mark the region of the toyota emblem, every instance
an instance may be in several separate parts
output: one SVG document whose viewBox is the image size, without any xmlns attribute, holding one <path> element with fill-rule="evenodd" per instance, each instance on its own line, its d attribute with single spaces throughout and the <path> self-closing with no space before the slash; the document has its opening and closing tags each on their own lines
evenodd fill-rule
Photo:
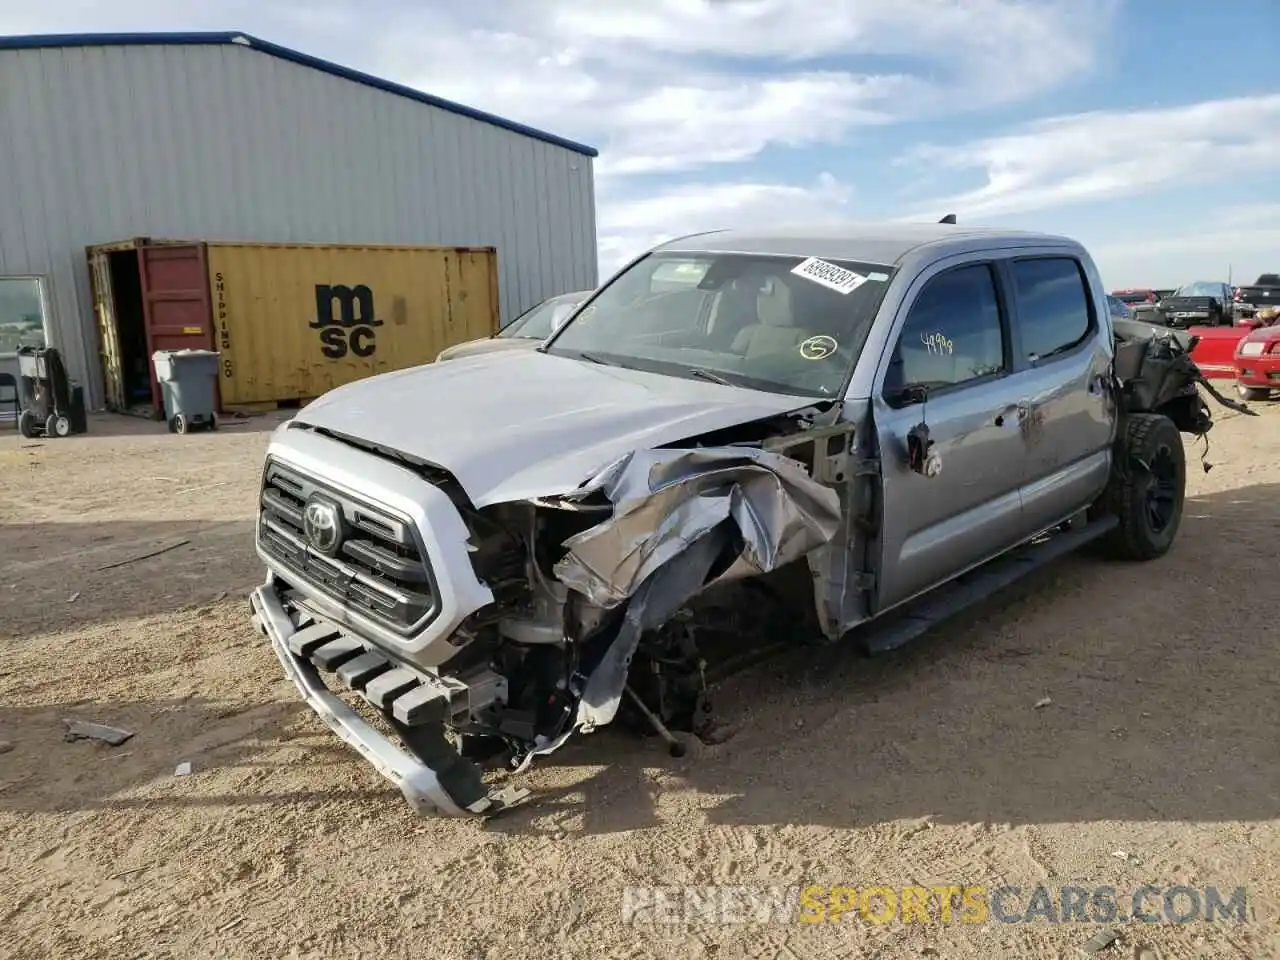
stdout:
<svg viewBox="0 0 1280 960">
<path fill-rule="evenodd" d="M 310 546 L 322 554 L 333 555 L 341 544 L 342 534 L 341 513 L 336 504 L 320 499 L 312 499 L 307 502 L 304 511 L 303 520 L 304 534 Z"/>
</svg>

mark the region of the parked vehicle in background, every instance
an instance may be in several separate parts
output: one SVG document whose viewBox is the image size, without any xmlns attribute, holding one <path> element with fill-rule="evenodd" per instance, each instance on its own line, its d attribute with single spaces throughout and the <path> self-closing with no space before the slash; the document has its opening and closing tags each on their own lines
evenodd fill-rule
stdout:
<svg viewBox="0 0 1280 960">
<path fill-rule="evenodd" d="M 1239 343 L 1256 329 L 1269 326 L 1278 318 L 1271 316 L 1273 310 L 1268 307 L 1255 316 L 1238 318 L 1232 326 L 1194 326 L 1178 332 L 1186 335 L 1191 346 L 1191 358 L 1207 378 L 1237 380 L 1236 353 Z"/>
<path fill-rule="evenodd" d="M 1242 398 L 1252 401 L 1268 400 L 1274 390 L 1280 389 L 1280 325 L 1273 324 L 1255 328 L 1239 341 L 1234 356 L 1238 392 Z"/>
<path fill-rule="evenodd" d="M 592 292 L 588 290 L 571 292 L 548 298 L 523 313 L 491 337 L 472 340 L 445 348 L 436 358 L 437 362 L 456 358 L 500 351 L 535 347 L 553 333 Z"/>
<path fill-rule="evenodd" d="M 1187 473 L 1181 431 L 1203 437 L 1213 423 L 1179 334 L 1111 317 L 1093 259 L 1079 243 L 1057 237 L 946 224 L 701 233 L 661 245 L 618 272 L 539 347 L 359 380 L 315 400 L 272 434 L 263 471 L 255 538 L 268 578 L 252 595 L 253 618 L 304 701 L 424 812 L 488 816 L 525 799 L 528 791 L 486 785 L 471 758 L 498 756 L 516 770 L 626 713 L 679 747 L 670 730 L 707 731 L 705 669 L 714 649 L 740 654 L 753 635 L 836 640 L 848 633 L 873 651 L 893 648 L 1051 559 L 1090 543 L 1126 560 L 1151 561 L 1168 552 L 1180 527 Z M 330 690 L 324 673 L 386 719 L 382 733 Z M 928 595 L 912 617 L 882 617 Z"/>
<path fill-rule="evenodd" d="M 1107 295 L 1108 308 L 1113 318 L 1121 319 L 1132 318 L 1133 312 L 1127 304 L 1114 295 Z"/>
<path fill-rule="evenodd" d="M 1154 303 L 1159 299 L 1154 289 L 1138 288 L 1136 289 L 1128 289 L 1114 290 L 1110 295 L 1131 307 L 1143 303 Z"/>
<path fill-rule="evenodd" d="M 1235 316 L 1231 288 L 1227 283 L 1198 281 L 1182 285 L 1169 296 L 1162 298 L 1156 304 L 1157 311 L 1162 315 L 1167 326 L 1185 329 L 1193 325 L 1212 326 L 1226 326 L 1232 324 Z"/>
<path fill-rule="evenodd" d="M 1238 295 L 1235 301 L 1246 309 L 1255 314 L 1259 311 L 1269 307 L 1280 309 L 1280 274 L 1272 273 L 1264 273 L 1258 277 L 1254 284 L 1238 288 Z"/>
<path fill-rule="evenodd" d="M 1237 319 L 1251 317 L 1255 314 L 1256 310 L 1254 305 L 1244 301 L 1242 293 L 1243 288 L 1239 286 L 1232 287 L 1232 296 L 1234 312 Z"/>
<path fill-rule="evenodd" d="M 1113 290 L 1112 295 L 1130 308 L 1133 318 L 1145 322 L 1162 323 L 1163 319 L 1156 307 L 1159 298 L 1155 290 L 1147 288 Z"/>
</svg>

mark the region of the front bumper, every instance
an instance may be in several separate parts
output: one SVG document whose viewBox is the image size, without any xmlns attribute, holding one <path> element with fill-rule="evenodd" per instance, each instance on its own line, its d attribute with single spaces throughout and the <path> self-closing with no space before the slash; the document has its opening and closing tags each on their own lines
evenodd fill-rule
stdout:
<svg viewBox="0 0 1280 960">
<path fill-rule="evenodd" d="M 1192 312 L 1180 312 L 1164 314 L 1165 325 L 1173 328 L 1184 329 L 1192 326 L 1208 324 L 1212 318 L 1208 312 L 1196 311 Z"/>
<path fill-rule="evenodd" d="M 250 598 L 256 626 L 268 639 L 287 676 L 304 700 L 335 734 L 359 752 L 383 776 L 396 785 L 412 809 L 420 816 L 439 814 L 451 816 L 490 816 L 526 800 L 528 791 L 510 789 L 490 792 L 466 804 L 454 798 L 443 783 L 441 774 L 459 761 L 455 758 L 442 759 L 439 771 L 408 752 L 365 720 L 327 687 L 315 663 L 290 649 L 290 639 L 308 626 L 308 617 L 290 611 L 282 600 L 272 579 L 252 593 Z"/>
<path fill-rule="evenodd" d="M 1280 389 L 1280 355 L 1266 354 L 1254 357 L 1236 357 L 1236 379 L 1241 386 L 1270 389 Z"/>
</svg>

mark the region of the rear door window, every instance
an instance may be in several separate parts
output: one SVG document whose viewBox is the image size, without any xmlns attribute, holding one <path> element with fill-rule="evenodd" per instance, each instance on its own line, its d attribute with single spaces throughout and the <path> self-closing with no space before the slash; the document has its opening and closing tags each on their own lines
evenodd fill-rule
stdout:
<svg viewBox="0 0 1280 960">
<path fill-rule="evenodd" d="M 1034 363 L 1069 351 L 1083 342 L 1093 329 L 1093 311 L 1083 271 L 1075 259 L 1067 257 L 1047 257 L 1012 261 L 1011 268 L 1017 305 L 1017 321 L 1024 360 Z"/>
</svg>

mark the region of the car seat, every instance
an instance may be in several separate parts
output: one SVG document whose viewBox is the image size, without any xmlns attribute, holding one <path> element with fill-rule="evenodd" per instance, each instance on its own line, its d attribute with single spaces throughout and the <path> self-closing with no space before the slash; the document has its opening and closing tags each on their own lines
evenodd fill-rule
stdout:
<svg viewBox="0 0 1280 960">
<path fill-rule="evenodd" d="M 811 335 L 807 330 L 795 326 L 791 305 L 791 292 L 780 280 L 768 279 L 756 297 L 756 311 L 758 323 L 743 328 L 736 336 L 730 350 L 749 359 L 761 356 L 780 353 L 793 349 Z"/>
</svg>

